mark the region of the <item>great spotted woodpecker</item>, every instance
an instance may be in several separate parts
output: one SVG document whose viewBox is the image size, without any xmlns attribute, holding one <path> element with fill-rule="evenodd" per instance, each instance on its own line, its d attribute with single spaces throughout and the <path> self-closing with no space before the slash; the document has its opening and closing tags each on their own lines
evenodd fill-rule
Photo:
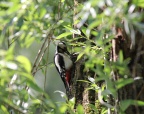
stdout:
<svg viewBox="0 0 144 114">
<path fill-rule="evenodd" d="M 71 75 L 72 72 L 71 72 L 73 64 L 72 60 L 70 56 L 70 54 L 67 49 L 66 44 L 63 42 L 59 42 L 56 47 L 56 50 L 54 58 L 55 65 L 58 72 L 61 77 L 62 80 L 65 86 L 66 90 L 66 92 L 69 92 L 70 91 L 70 87 Z"/>
</svg>

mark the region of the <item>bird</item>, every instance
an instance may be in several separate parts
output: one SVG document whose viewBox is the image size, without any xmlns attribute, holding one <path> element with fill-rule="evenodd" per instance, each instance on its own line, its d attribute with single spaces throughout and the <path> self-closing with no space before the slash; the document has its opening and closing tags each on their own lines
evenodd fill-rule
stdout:
<svg viewBox="0 0 144 114">
<path fill-rule="evenodd" d="M 62 41 L 60 42 L 56 45 L 56 49 L 54 57 L 54 60 L 55 66 L 63 82 L 66 89 L 66 93 L 69 93 L 70 91 L 70 84 L 72 76 L 72 72 L 73 62 L 71 58 L 71 54 L 68 52 L 67 47 L 65 42 Z"/>
</svg>

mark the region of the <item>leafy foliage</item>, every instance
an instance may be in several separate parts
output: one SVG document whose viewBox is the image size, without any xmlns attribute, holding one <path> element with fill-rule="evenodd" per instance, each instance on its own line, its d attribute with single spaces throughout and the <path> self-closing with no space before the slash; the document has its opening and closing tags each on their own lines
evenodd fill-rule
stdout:
<svg viewBox="0 0 144 114">
<path fill-rule="evenodd" d="M 144 27 L 142 22 L 143 18 L 143 13 L 138 11 L 139 7 L 143 8 L 144 6 L 143 0 L 132 0 L 134 1 L 123 0 L 119 1 L 115 0 L 92 0 L 80 3 L 66 0 L 2 0 L 0 3 L 0 49 L 0 89 L 1 87 L 0 96 L 0 113 L 8 114 L 9 112 L 13 111 L 17 114 L 22 113 L 28 113 L 30 114 L 39 111 L 44 114 L 47 113 L 54 114 L 59 113 L 63 113 L 67 110 L 74 114 L 73 108 L 75 101 L 73 100 L 66 103 L 57 103 L 53 102 L 47 93 L 38 86 L 34 78 L 35 73 L 39 70 L 43 70 L 43 76 L 46 76 L 47 66 L 49 60 L 44 58 L 46 51 L 49 55 L 50 47 L 50 41 L 54 41 L 54 38 L 68 42 L 72 47 L 74 53 L 78 52 L 77 61 L 84 57 L 86 59 L 84 71 L 93 71 L 98 77 L 96 78 L 88 76 L 87 77 L 89 81 L 84 81 L 90 83 L 90 88 L 96 91 L 103 99 L 108 100 L 107 96 L 111 95 L 116 101 L 118 93 L 118 90 L 127 85 L 134 82 L 130 75 L 130 72 L 128 68 L 129 58 L 124 61 L 123 52 L 119 52 L 118 61 L 114 62 L 110 61 L 110 57 L 111 41 L 114 37 L 113 26 L 121 27 L 121 23 L 124 23 L 124 31 L 131 37 L 132 45 L 135 44 L 134 30 L 137 30 L 143 34 Z M 19 49 L 28 49 L 35 42 L 40 44 L 43 42 L 40 52 L 36 57 L 36 61 L 31 62 L 29 57 L 19 54 Z M 134 100 L 125 100 L 121 102 L 119 107 L 121 112 L 124 112 L 128 106 L 136 104 L 142 106 L 143 106 L 143 102 Z M 99 110 L 94 105 L 90 104 L 90 106 L 95 112 L 104 114 L 109 110 L 105 107 L 111 108 L 113 110 L 117 107 L 106 105 Z M 112 79 L 112 74 L 117 70 L 121 77 L 121 79 L 114 82 Z M 77 105 L 77 114 L 84 113 L 84 109 L 81 105 Z M 107 82 L 102 87 L 98 87 L 97 83 L 101 81 Z M 99 108 L 101 98 L 95 102 Z M 32 91 L 36 92 L 40 95 L 31 95 Z M 78 36 L 72 39 L 72 34 Z M 77 25 L 77 29 L 72 26 Z M 29 92 L 27 89 L 29 87 Z"/>
</svg>

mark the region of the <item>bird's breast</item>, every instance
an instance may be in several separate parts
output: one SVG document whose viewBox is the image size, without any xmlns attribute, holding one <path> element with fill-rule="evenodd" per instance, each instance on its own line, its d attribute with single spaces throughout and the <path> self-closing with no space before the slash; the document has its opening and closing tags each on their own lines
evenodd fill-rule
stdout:
<svg viewBox="0 0 144 114">
<path fill-rule="evenodd" d="M 68 55 L 64 55 L 63 53 L 62 57 L 63 55 L 65 67 L 66 69 L 70 69 L 73 65 L 73 63 L 69 56 Z"/>
</svg>

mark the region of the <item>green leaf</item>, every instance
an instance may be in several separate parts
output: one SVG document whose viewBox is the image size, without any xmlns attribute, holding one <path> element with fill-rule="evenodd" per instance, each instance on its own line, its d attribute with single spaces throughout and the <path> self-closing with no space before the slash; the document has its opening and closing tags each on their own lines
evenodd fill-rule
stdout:
<svg viewBox="0 0 144 114">
<path fill-rule="evenodd" d="M 89 25 L 89 29 L 92 29 L 100 25 L 102 21 L 101 20 L 97 20 L 93 22 Z"/>
<path fill-rule="evenodd" d="M 135 100 L 127 99 L 129 100 L 124 100 L 120 102 L 120 106 L 123 111 L 124 111 L 131 105 L 133 105 L 144 106 L 144 102 L 142 101 Z"/>
<path fill-rule="evenodd" d="M 144 0 L 133 0 L 133 3 L 137 6 L 144 8 Z"/>
<path fill-rule="evenodd" d="M 76 61 L 79 61 L 77 60 L 81 59 L 84 54 L 85 53 L 80 53 L 78 56 Z"/>
<path fill-rule="evenodd" d="M 38 92 L 41 93 L 43 92 L 41 88 L 35 83 L 33 81 L 27 80 L 27 85 Z"/>
<path fill-rule="evenodd" d="M 63 26 L 71 32 L 75 34 L 76 34 L 80 35 L 81 33 L 82 32 L 78 29 L 76 30 L 69 26 Z"/>
<path fill-rule="evenodd" d="M 95 79 L 89 76 L 88 75 L 88 80 L 93 83 L 95 83 Z"/>
<path fill-rule="evenodd" d="M 121 63 L 123 63 L 123 52 L 121 50 L 119 53 L 119 57 L 118 61 Z"/>
<path fill-rule="evenodd" d="M 61 2 L 64 2 L 66 0 L 61 0 Z"/>
<path fill-rule="evenodd" d="M 76 80 L 78 81 L 88 83 L 92 83 L 86 80 Z"/>
<path fill-rule="evenodd" d="M 61 34 L 56 38 L 57 40 L 67 36 L 72 35 L 72 32 L 66 32 Z"/>
<path fill-rule="evenodd" d="M 21 64 L 25 69 L 26 71 L 30 73 L 31 71 L 31 65 L 29 60 L 25 57 L 20 55 L 21 56 L 17 56 L 16 60 L 20 63 L 21 63 Z"/>
<path fill-rule="evenodd" d="M 67 108 L 67 106 L 66 105 L 62 105 L 60 108 L 60 112 L 62 113 L 66 112 Z"/>
<path fill-rule="evenodd" d="M 107 89 L 106 89 L 104 90 L 103 90 L 101 94 L 104 96 L 106 96 L 112 93 L 111 92 L 111 91 Z"/>
<path fill-rule="evenodd" d="M 66 29 L 70 30 L 74 29 L 69 25 L 63 27 L 67 28 Z"/>
<path fill-rule="evenodd" d="M 32 38 L 28 37 L 25 39 L 25 43 L 24 43 L 27 49 L 31 44 L 32 44 L 35 39 L 34 37 L 30 37 Z"/>
<path fill-rule="evenodd" d="M 75 104 L 75 98 L 74 97 L 70 99 L 68 103 L 69 107 L 71 107 L 71 109 L 73 109 Z"/>
<path fill-rule="evenodd" d="M 16 64 L 12 62 L 6 62 L 5 64 L 7 68 L 15 70 L 18 68 Z"/>
<path fill-rule="evenodd" d="M 41 100 L 37 99 L 35 99 L 31 101 L 33 104 L 41 104 Z"/>
<path fill-rule="evenodd" d="M 90 108 L 94 110 L 96 114 L 98 114 L 98 111 L 95 105 L 91 104 L 89 104 Z"/>
<path fill-rule="evenodd" d="M 137 100 L 135 101 L 134 101 L 133 105 L 136 104 L 139 106 L 144 106 L 144 102 L 143 101 L 139 101 Z"/>
<path fill-rule="evenodd" d="M 72 33 L 80 35 L 81 33 L 79 29 L 75 30 L 73 29 L 69 31 L 73 32 Z"/>
<path fill-rule="evenodd" d="M 115 82 L 116 88 L 119 89 L 125 86 L 126 85 L 131 83 L 135 81 L 131 78 L 132 79 L 126 79 L 122 78 L 124 79 L 120 79 Z"/>
<path fill-rule="evenodd" d="M 77 114 L 84 114 L 84 110 L 82 105 L 78 105 L 77 108 Z"/>
<path fill-rule="evenodd" d="M 12 60 L 14 56 L 15 45 L 11 45 L 6 54 L 6 55 L 5 59 L 8 60 Z"/>
<path fill-rule="evenodd" d="M 9 114 L 6 107 L 3 105 L 1 105 L 1 108 L 4 113 L 5 114 Z"/>
</svg>

